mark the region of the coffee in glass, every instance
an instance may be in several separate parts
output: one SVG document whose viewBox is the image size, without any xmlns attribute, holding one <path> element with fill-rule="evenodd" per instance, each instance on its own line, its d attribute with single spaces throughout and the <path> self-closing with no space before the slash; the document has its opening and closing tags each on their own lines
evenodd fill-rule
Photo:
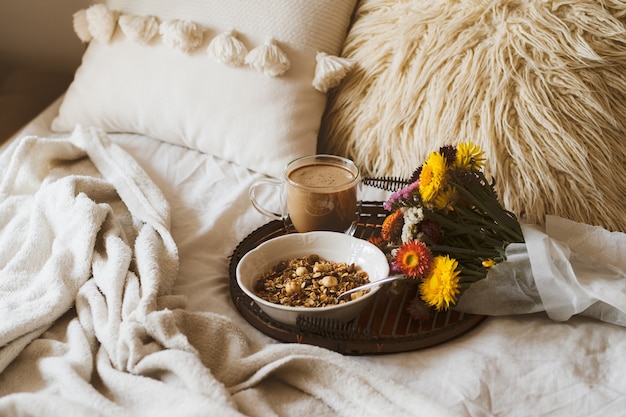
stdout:
<svg viewBox="0 0 626 417">
<path fill-rule="evenodd" d="M 257 181 L 250 190 L 250 195 L 253 205 L 262 213 L 270 217 L 284 219 L 288 218 L 297 232 L 304 232 L 320 230 L 344 232 L 351 232 L 358 214 L 358 192 L 360 185 L 360 175 L 358 167 L 350 160 L 332 155 L 313 155 L 297 159 L 288 164 L 284 171 L 284 178 L 280 180 L 264 179 Z M 280 214 L 271 212 L 259 204 L 255 194 L 256 188 L 263 184 L 279 186 L 287 204 L 283 202 Z"/>
</svg>

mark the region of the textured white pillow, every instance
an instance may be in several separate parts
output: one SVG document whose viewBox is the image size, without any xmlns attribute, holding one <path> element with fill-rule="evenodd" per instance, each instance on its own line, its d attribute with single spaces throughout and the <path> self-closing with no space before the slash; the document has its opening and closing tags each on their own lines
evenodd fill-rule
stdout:
<svg viewBox="0 0 626 417">
<path fill-rule="evenodd" d="M 486 173 L 495 177 L 498 194 L 506 207 L 531 222 L 542 223 L 545 215 L 550 214 L 626 232 L 624 201 L 626 194 L 626 55 L 626 2 L 582 0 L 510 0 L 476 1 L 440 0 L 361 0 L 342 52 L 343 56 L 354 61 L 355 69 L 331 95 L 319 138 L 319 152 L 339 154 L 353 159 L 365 175 L 407 177 L 427 158 L 428 153 L 444 145 L 470 140 L 481 146 L 488 158 Z"/>
<path fill-rule="evenodd" d="M 120 21 L 108 42 L 103 36 L 80 36 L 90 43 L 52 126 L 55 131 L 70 131 L 77 124 L 100 127 L 110 132 L 129 132 L 141 134 L 215 155 L 268 175 L 279 176 L 286 162 L 303 155 L 315 153 L 319 127 L 327 96 L 312 86 L 318 53 L 339 55 L 356 0 L 185 0 L 173 2 L 168 0 L 108 0 L 106 5 Z M 233 33 L 249 53 L 271 41 L 283 51 L 289 62 L 269 76 L 248 62 L 238 66 L 221 61 L 207 51 L 212 40 L 227 33 Z M 199 46 L 191 45 L 188 51 L 173 47 L 179 41 L 163 24 L 176 25 L 177 21 L 195 24 L 201 35 Z M 143 27 L 144 22 L 132 18 L 155 16 L 161 24 L 160 33 L 148 40 L 126 34 L 120 27 Z M 154 33 L 154 20 L 144 25 Z M 103 32 L 99 27 L 91 32 Z"/>
</svg>

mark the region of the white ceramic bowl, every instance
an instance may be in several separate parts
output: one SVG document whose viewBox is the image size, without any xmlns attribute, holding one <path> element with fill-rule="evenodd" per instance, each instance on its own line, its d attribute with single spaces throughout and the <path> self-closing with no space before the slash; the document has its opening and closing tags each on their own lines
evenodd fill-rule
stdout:
<svg viewBox="0 0 626 417">
<path fill-rule="evenodd" d="M 365 306 L 368 300 L 377 292 L 380 287 L 374 287 L 365 295 L 354 300 L 341 304 L 323 307 L 292 307 L 271 303 L 262 299 L 255 294 L 253 289 L 255 284 L 264 272 L 268 271 L 281 261 L 289 260 L 300 257 L 316 254 L 328 261 L 353 263 L 361 267 L 369 276 L 369 280 L 373 282 L 387 277 L 389 273 L 389 265 L 383 252 L 374 245 L 364 240 L 336 232 L 317 231 L 305 233 L 294 233 L 274 238 L 260 245 L 243 256 L 236 268 L 237 282 L 241 289 L 270 317 L 279 322 L 290 325 L 295 325 L 298 316 L 303 315 L 310 317 L 330 318 L 345 322 L 355 318 Z"/>
</svg>

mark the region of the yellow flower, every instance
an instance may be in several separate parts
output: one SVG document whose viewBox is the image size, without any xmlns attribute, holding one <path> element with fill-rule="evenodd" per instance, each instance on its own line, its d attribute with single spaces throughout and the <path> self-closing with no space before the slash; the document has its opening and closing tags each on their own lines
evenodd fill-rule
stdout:
<svg viewBox="0 0 626 417">
<path fill-rule="evenodd" d="M 437 195 L 434 200 L 434 204 L 435 208 L 443 210 L 452 211 L 454 210 L 452 204 L 454 202 L 456 195 L 456 189 L 453 187 L 449 187 L 444 190 Z"/>
<path fill-rule="evenodd" d="M 442 153 L 434 151 L 423 165 L 419 180 L 419 189 L 423 202 L 430 202 L 445 188 L 446 184 L 447 167 L 446 160 Z"/>
<path fill-rule="evenodd" d="M 421 284 L 419 289 L 422 300 L 428 305 L 435 308 L 440 311 L 444 309 L 446 310 L 457 301 L 456 297 L 460 292 L 460 280 L 458 266 L 458 262 L 447 255 L 443 256 L 436 256 L 433 261 L 433 265 L 429 275 L 424 280 Z"/>
<path fill-rule="evenodd" d="M 455 165 L 458 168 L 469 170 L 480 170 L 483 166 L 485 161 L 484 152 L 480 147 L 471 142 L 463 142 L 458 144 L 457 148 Z"/>
<path fill-rule="evenodd" d="M 487 259 L 483 261 L 482 262 L 482 266 L 486 268 L 490 268 L 494 266 L 495 265 L 495 261 L 492 259 Z"/>
</svg>

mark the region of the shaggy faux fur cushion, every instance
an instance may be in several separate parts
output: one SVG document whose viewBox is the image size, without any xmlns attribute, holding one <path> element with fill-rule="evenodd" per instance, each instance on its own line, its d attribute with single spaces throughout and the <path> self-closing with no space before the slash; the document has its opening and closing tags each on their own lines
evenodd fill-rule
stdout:
<svg viewBox="0 0 626 417">
<path fill-rule="evenodd" d="M 532 222 L 541 223 L 546 213 L 626 232 L 624 205 L 626 191 L 626 3 L 614 0 L 362 0 L 342 53 L 356 62 L 354 72 L 331 94 L 320 135 L 320 151 L 340 154 L 355 159 L 366 175 L 408 177 L 429 153 L 442 145 L 471 140 L 486 151 L 488 159 L 487 174 L 495 177 L 499 194 L 506 207 Z"/>
</svg>

